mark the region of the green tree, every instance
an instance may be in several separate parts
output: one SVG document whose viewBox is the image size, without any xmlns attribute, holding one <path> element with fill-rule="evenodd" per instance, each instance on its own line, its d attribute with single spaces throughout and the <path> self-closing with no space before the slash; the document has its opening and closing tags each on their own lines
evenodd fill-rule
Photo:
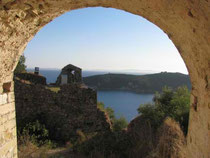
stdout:
<svg viewBox="0 0 210 158">
<path fill-rule="evenodd" d="M 124 129 L 128 126 L 128 123 L 125 117 L 122 116 L 118 119 L 114 119 L 113 124 L 113 131 L 120 131 Z"/>
<path fill-rule="evenodd" d="M 103 102 L 98 102 L 97 105 L 98 108 L 102 111 L 106 113 L 111 121 L 112 123 L 115 119 L 115 115 L 114 110 L 110 107 L 105 108 L 105 106 Z"/>
<path fill-rule="evenodd" d="M 97 106 L 99 109 L 107 114 L 112 124 L 112 127 L 113 131 L 120 131 L 127 127 L 128 123 L 125 117 L 123 116 L 121 116 L 118 120 L 115 116 L 114 110 L 110 107 L 105 108 L 105 106 L 103 102 L 99 102 L 98 101 Z"/>
<path fill-rule="evenodd" d="M 106 111 L 105 106 L 103 102 L 99 102 L 98 101 L 97 106 L 100 110 L 105 112 Z"/>
<path fill-rule="evenodd" d="M 115 118 L 114 110 L 112 108 L 108 107 L 107 106 L 106 111 L 111 121 L 113 121 Z"/>
<path fill-rule="evenodd" d="M 162 124 L 164 117 L 164 113 L 160 110 L 155 107 L 155 105 L 148 103 L 146 104 L 141 104 L 139 108 L 138 107 L 138 112 L 140 113 L 142 118 L 145 122 L 149 122 L 150 125 L 155 129 L 156 129 Z"/>
<path fill-rule="evenodd" d="M 32 142 L 34 145 L 41 146 L 48 143 L 49 142 L 48 137 L 49 139 L 49 133 L 45 126 L 46 125 L 41 124 L 37 119 L 35 122 L 31 122 L 27 124 L 26 125 L 23 129 L 19 129 L 18 132 L 18 137 L 21 142 L 19 143 L 24 143 L 25 139 L 28 138 L 30 142 Z"/>
<path fill-rule="evenodd" d="M 138 109 L 138 111 L 145 120 L 149 121 L 153 128 L 157 129 L 162 123 L 163 121 L 166 117 L 170 117 L 179 122 L 181 127 L 186 135 L 187 132 L 189 115 L 190 97 L 190 93 L 187 87 L 180 87 L 173 91 L 173 89 L 166 87 L 164 87 L 161 93 L 156 93 L 153 99 L 154 103 L 152 105 L 151 103 L 147 104 L 142 104 Z"/>
<path fill-rule="evenodd" d="M 25 61 L 26 60 L 24 55 L 23 55 L 21 56 L 20 57 L 20 58 L 15 70 L 14 73 L 21 73 L 26 72 L 26 68 Z"/>
</svg>

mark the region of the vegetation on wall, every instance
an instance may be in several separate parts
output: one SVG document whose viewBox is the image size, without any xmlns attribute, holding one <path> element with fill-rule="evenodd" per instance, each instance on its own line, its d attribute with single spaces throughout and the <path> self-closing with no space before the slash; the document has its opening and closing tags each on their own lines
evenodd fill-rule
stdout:
<svg viewBox="0 0 210 158">
<path fill-rule="evenodd" d="M 112 127 L 110 127 L 114 130 L 112 131 L 120 131 L 126 128 L 128 124 L 128 123 L 125 117 L 123 116 L 119 117 L 121 118 L 116 118 L 114 111 L 111 107 L 109 107 L 105 108 L 105 106 L 103 102 L 98 102 L 98 104 L 97 105 L 100 110 L 104 112 L 108 115 L 109 119 L 111 122 Z"/>
</svg>

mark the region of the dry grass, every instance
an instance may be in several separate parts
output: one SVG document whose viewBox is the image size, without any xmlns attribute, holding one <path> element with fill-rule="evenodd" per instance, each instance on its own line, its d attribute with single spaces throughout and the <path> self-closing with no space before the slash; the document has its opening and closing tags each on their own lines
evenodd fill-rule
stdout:
<svg viewBox="0 0 210 158">
<path fill-rule="evenodd" d="M 148 158 L 186 158 L 186 139 L 178 123 L 171 119 L 172 118 L 167 118 L 164 122 L 161 128 L 159 129 L 158 144 L 156 148 L 151 154 Z"/>
<path fill-rule="evenodd" d="M 44 146 L 40 147 L 41 148 L 35 146 L 34 144 L 30 143 L 28 143 L 27 146 L 20 146 L 18 152 L 18 157 L 21 158 L 86 158 L 80 155 L 76 155 L 68 148 L 63 148 L 49 149 L 49 148 Z"/>
<path fill-rule="evenodd" d="M 60 87 L 46 87 L 46 89 L 48 89 L 52 91 L 53 92 L 58 93 L 60 91 Z"/>
<path fill-rule="evenodd" d="M 68 144 L 66 147 L 62 148 L 51 149 L 48 145 L 44 145 L 40 147 L 38 147 L 29 140 L 31 140 L 30 136 L 26 134 L 19 137 L 18 142 L 18 157 L 21 158 L 86 158 L 82 156 L 74 154 L 71 149 L 71 145 Z"/>
<path fill-rule="evenodd" d="M 46 152 L 49 150 L 49 147 L 46 146 L 38 147 L 34 144 L 31 142 L 31 138 L 28 134 L 24 134 L 20 136 L 19 135 L 18 144 L 18 157 L 21 158 L 47 158 Z"/>
<path fill-rule="evenodd" d="M 40 148 L 36 146 L 32 143 L 29 142 L 25 145 L 19 145 L 18 148 L 18 157 L 21 158 L 46 158 L 48 157 L 46 153 L 49 149 L 46 147 L 42 147 Z"/>
</svg>

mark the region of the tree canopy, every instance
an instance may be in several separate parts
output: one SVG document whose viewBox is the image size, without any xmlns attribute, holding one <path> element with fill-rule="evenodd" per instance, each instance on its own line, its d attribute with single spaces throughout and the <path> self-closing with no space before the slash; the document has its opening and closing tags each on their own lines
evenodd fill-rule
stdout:
<svg viewBox="0 0 210 158">
<path fill-rule="evenodd" d="M 21 73 L 26 72 L 26 68 L 25 61 L 26 60 L 24 55 L 23 55 L 21 56 L 20 57 L 20 58 L 15 70 L 14 73 Z"/>
<path fill-rule="evenodd" d="M 162 123 L 165 118 L 170 117 L 177 121 L 179 123 L 185 134 L 187 133 L 189 115 L 190 97 L 190 93 L 187 87 L 180 87 L 174 90 L 168 87 L 164 87 L 161 93 L 156 93 L 153 99 L 154 103 L 141 104 L 139 108 L 138 109 L 139 114 L 146 120 L 150 122 L 150 123 L 154 128 L 158 128 Z"/>
</svg>

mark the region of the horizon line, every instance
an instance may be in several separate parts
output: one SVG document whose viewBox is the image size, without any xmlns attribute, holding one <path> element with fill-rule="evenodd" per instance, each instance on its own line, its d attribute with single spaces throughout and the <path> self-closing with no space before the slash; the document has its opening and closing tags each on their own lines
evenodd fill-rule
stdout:
<svg viewBox="0 0 210 158">
<path fill-rule="evenodd" d="M 82 69 L 82 71 L 96 71 L 101 72 L 99 71 L 103 72 L 107 72 L 107 73 L 111 72 L 122 73 L 122 72 L 127 73 L 146 73 L 150 74 L 157 73 L 165 72 L 170 73 L 180 73 L 184 74 L 189 75 L 189 73 L 185 73 L 177 71 L 171 71 L 155 70 L 147 70 L 131 69 L 126 69 L 122 70 L 124 69 L 118 70 L 114 70 L 98 69 Z M 63 68 L 43 68 L 39 67 L 40 69 L 47 70 L 60 70 Z M 25 68 L 28 69 L 33 69 L 35 68 L 27 67 L 29 68 Z"/>
</svg>

